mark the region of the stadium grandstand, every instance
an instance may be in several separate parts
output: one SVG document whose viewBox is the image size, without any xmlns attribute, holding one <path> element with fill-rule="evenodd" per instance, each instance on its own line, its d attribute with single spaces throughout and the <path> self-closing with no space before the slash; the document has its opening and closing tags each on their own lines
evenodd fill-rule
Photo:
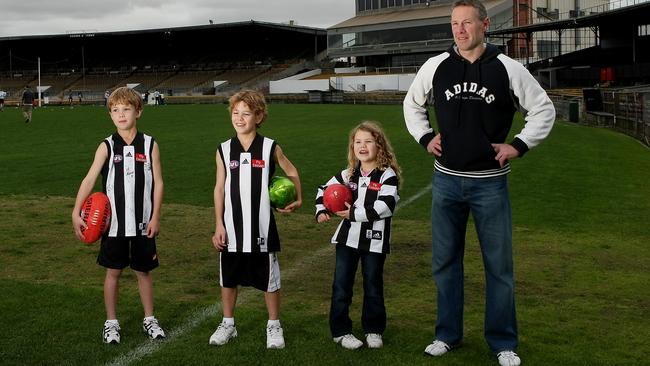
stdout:
<svg viewBox="0 0 650 366">
<path fill-rule="evenodd" d="M 8 103 L 17 102 L 22 87 L 29 85 L 35 89 L 40 84 L 44 100 L 50 103 L 68 102 L 68 95 L 82 93 L 84 102 L 93 103 L 103 100 L 104 91 L 120 86 L 128 85 L 143 93 L 158 90 L 168 98 L 178 97 L 216 95 L 245 87 L 267 91 L 269 80 L 289 76 L 315 66 L 314 62 L 323 59 L 326 54 L 326 30 L 296 25 L 250 21 L 246 22 L 119 32 L 81 32 L 66 34 L 0 38 L 0 88 L 8 93 Z"/>
<path fill-rule="evenodd" d="M 78 32 L 67 34 L 0 38 L 0 89 L 8 93 L 8 104 L 16 103 L 22 87 L 41 85 L 45 103 L 67 103 L 68 96 L 82 94 L 84 103 L 101 103 L 105 91 L 127 84 L 142 93 L 160 91 L 170 103 L 222 102 L 237 89 L 252 88 L 266 92 L 270 102 L 401 103 L 418 69 L 428 58 L 445 51 L 453 42 L 449 20 L 453 0 L 349 0 L 355 4 L 355 16 L 325 29 L 254 21 L 120 32 Z M 568 120 L 620 128 L 650 145 L 650 0 L 484 0 L 491 22 L 487 41 L 498 45 L 502 51 L 526 66 L 549 91 L 561 116 Z"/>
</svg>

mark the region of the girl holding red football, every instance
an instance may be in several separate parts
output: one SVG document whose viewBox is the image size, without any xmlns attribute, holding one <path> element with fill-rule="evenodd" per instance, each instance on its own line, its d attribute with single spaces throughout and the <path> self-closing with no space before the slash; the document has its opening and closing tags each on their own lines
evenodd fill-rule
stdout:
<svg viewBox="0 0 650 366">
<path fill-rule="evenodd" d="M 329 221 L 331 213 L 328 208 L 334 206 L 335 202 L 329 202 L 332 196 L 323 196 L 327 187 L 336 184 L 342 184 L 348 186 L 352 192 L 352 204 L 345 202 L 346 209 L 332 213 L 343 219 L 330 242 L 336 245 L 336 259 L 329 321 L 333 341 L 348 349 L 357 349 L 364 343 L 353 335 L 349 309 L 352 299 L 354 281 L 359 261 L 362 266 L 364 295 L 362 314 L 362 324 L 368 348 L 379 348 L 383 346 L 382 336 L 386 326 L 386 316 L 383 291 L 383 270 L 386 257 L 390 250 L 391 219 L 399 199 L 398 190 L 400 169 L 390 143 L 381 127 L 376 122 L 364 121 L 350 131 L 347 168 L 334 176 L 323 187 L 319 187 L 316 199 L 316 216 L 319 223 Z"/>
</svg>

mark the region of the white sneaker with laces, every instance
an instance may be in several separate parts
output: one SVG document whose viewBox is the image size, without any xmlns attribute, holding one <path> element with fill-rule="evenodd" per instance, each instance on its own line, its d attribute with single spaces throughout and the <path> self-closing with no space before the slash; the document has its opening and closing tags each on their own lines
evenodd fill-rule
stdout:
<svg viewBox="0 0 650 366">
<path fill-rule="evenodd" d="M 373 333 L 369 333 L 367 334 L 366 335 L 366 342 L 368 346 L 368 348 L 382 348 L 383 346 L 382 334 Z"/>
<path fill-rule="evenodd" d="M 283 335 L 283 329 L 279 323 L 275 325 L 271 325 L 267 326 L 266 330 L 267 336 L 267 349 L 281 349 L 285 347 L 285 343 Z"/>
<path fill-rule="evenodd" d="M 158 320 L 156 318 L 150 319 L 143 319 L 143 329 L 146 334 L 152 339 L 163 339 L 166 337 L 165 333 L 159 324 Z"/>
<path fill-rule="evenodd" d="M 226 324 L 222 322 L 211 336 L 209 340 L 209 345 L 223 345 L 229 342 L 233 338 L 237 337 L 237 331 L 235 325 Z"/>
<path fill-rule="evenodd" d="M 363 342 L 358 339 L 352 334 L 347 334 L 342 336 L 336 337 L 334 337 L 333 340 L 335 343 L 339 343 L 344 348 L 352 350 L 357 349 L 363 346 Z"/>
<path fill-rule="evenodd" d="M 521 363 L 521 359 L 514 351 L 508 350 L 505 351 L 499 352 L 497 355 L 498 361 L 501 366 L 519 366 Z"/>
<path fill-rule="evenodd" d="M 434 356 L 441 356 L 446 353 L 450 350 L 450 346 L 446 343 L 438 340 L 434 340 L 434 342 L 426 347 L 424 352 L 429 355 Z"/>
<path fill-rule="evenodd" d="M 120 328 L 119 323 L 110 322 L 106 321 L 104 324 L 103 337 L 103 342 L 109 344 L 113 343 L 118 345 L 120 342 Z"/>
</svg>

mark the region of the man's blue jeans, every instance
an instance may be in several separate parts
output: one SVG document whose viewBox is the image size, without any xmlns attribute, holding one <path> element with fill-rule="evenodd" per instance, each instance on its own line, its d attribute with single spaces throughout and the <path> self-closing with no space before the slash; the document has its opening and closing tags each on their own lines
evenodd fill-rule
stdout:
<svg viewBox="0 0 650 366">
<path fill-rule="evenodd" d="M 362 313 L 362 326 L 365 333 L 372 333 L 383 334 L 386 326 L 386 314 L 384 302 L 383 283 L 383 271 L 386 255 L 382 253 L 375 253 L 361 252 L 356 249 L 342 245 L 336 245 L 336 265 L 332 290 L 332 295 L 330 313 L 330 329 L 333 337 L 337 337 L 352 333 L 352 322 L 349 316 L 349 307 L 352 301 L 354 281 L 359 261 L 362 265 L 363 287 L 364 291 Z"/>
<path fill-rule="evenodd" d="M 432 199 L 432 269 L 437 288 L 437 298 L 438 316 L 436 324 L 436 338 L 452 346 L 460 344 L 463 337 L 464 273 L 463 261 L 466 229 L 470 210 L 473 216 L 480 244 L 485 272 L 486 290 L 485 319 L 485 338 L 492 351 L 515 350 L 518 344 L 516 315 L 514 295 L 514 282 L 512 252 L 512 227 L 511 212 L 506 175 L 492 178 L 468 178 L 449 175 L 436 171 L 433 178 Z"/>
</svg>

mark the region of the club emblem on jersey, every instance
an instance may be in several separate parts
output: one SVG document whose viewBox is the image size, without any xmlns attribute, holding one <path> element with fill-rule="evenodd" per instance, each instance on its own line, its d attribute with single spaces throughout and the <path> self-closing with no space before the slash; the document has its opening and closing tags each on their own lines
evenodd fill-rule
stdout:
<svg viewBox="0 0 650 366">
<path fill-rule="evenodd" d="M 380 183 L 374 182 L 370 182 L 368 189 L 375 191 L 379 191 L 380 190 L 382 185 Z"/>
<path fill-rule="evenodd" d="M 138 162 L 146 162 L 147 160 L 147 158 L 145 154 L 137 153 L 135 155 L 135 160 Z"/>
<path fill-rule="evenodd" d="M 356 191 L 358 187 L 357 184 L 353 182 L 349 182 L 348 185 L 348 186 L 352 191 Z"/>
<path fill-rule="evenodd" d="M 118 154 L 115 154 L 113 160 L 114 164 L 121 163 L 123 159 L 123 156 Z"/>
<path fill-rule="evenodd" d="M 229 164 L 230 170 L 235 169 L 239 167 L 239 161 L 235 160 L 231 160 Z"/>
<path fill-rule="evenodd" d="M 265 162 L 264 160 L 252 159 L 252 167 L 255 168 L 264 168 L 265 166 Z"/>
<path fill-rule="evenodd" d="M 265 243 L 265 238 L 261 237 L 258 237 L 257 240 L 257 245 L 259 246 L 263 246 Z"/>
</svg>

